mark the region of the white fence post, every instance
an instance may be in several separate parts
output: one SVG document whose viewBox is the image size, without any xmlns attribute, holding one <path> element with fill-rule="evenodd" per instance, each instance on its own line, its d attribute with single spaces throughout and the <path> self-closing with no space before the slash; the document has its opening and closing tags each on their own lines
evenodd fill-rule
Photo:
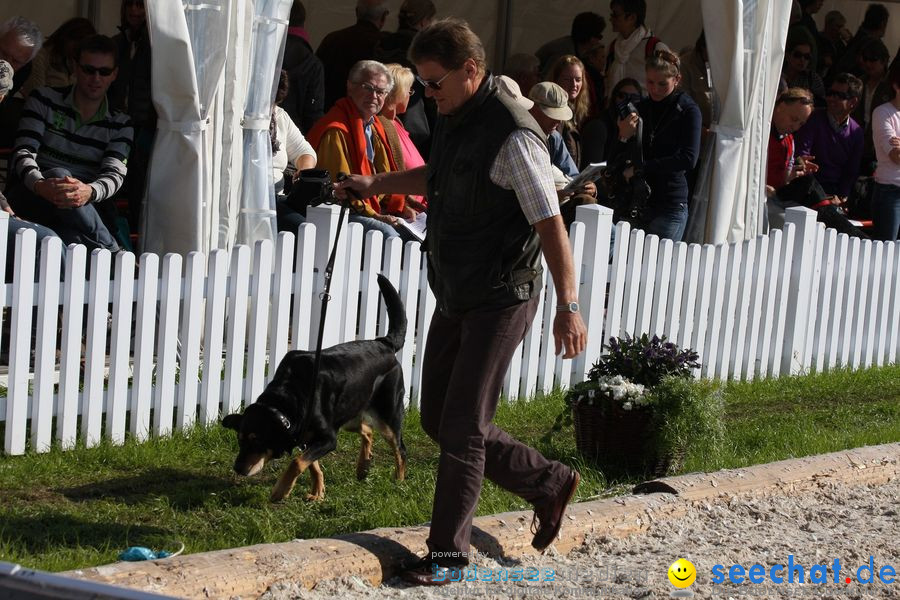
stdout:
<svg viewBox="0 0 900 600">
<path fill-rule="evenodd" d="M 587 330 L 587 343 L 585 351 L 573 360 L 573 383 L 583 381 L 586 377 L 591 365 L 601 354 L 603 342 L 603 322 L 608 275 L 613 211 L 605 206 L 595 205 L 583 205 L 576 208 L 576 220 L 585 223 L 585 233 L 583 253 L 582 280 L 578 291 L 579 305 Z"/>
<path fill-rule="evenodd" d="M 324 278 L 325 268 L 328 262 L 337 231 L 341 207 L 334 205 L 322 205 L 314 207 L 309 207 L 307 211 L 308 221 L 316 226 L 314 267 L 315 273 L 310 318 L 310 348 L 315 349 L 317 343 L 322 303 L 320 295 L 324 290 L 325 282 Z M 344 284 L 345 274 L 340 273 L 341 266 L 346 264 L 346 234 L 347 228 L 345 221 L 340 238 L 335 259 L 335 272 L 332 276 L 329 302 L 323 338 L 322 347 L 327 348 L 340 342 L 340 322 L 344 297 Z"/>
<path fill-rule="evenodd" d="M 785 210 L 785 222 L 795 224 L 793 255 L 793 260 L 790 267 L 790 280 L 787 291 L 785 307 L 787 312 L 785 322 L 784 343 L 781 364 L 781 373 L 793 375 L 808 371 L 810 367 L 805 346 L 807 341 L 807 329 L 811 324 L 810 318 L 814 316 L 816 305 L 816 299 L 812 298 L 812 280 L 814 275 L 813 262 L 815 254 L 816 232 L 816 212 L 802 207 L 796 207 Z"/>
<path fill-rule="evenodd" d="M 11 334 L 9 346 L 9 379 L 4 449 L 7 454 L 16 455 L 23 454 L 25 450 L 29 395 L 28 390 L 28 374 L 30 358 L 30 337 L 32 318 L 34 270 L 35 264 L 36 236 L 33 230 L 26 229 L 19 231 L 16 237 L 15 251 L 20 263 L 14 271 L 11 319 Z"/>
</svg>

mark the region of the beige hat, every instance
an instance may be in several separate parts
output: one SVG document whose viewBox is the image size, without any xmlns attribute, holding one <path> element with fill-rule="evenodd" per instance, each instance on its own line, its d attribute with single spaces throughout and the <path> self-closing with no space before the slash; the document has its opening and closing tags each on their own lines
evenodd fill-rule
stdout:
<svg viewBox="0 0 900 600">
<path fill-rule="evenodd" d="M 0 97 L 4 96 L 13 88 L 13 70 L 10 64 L 4 60 L 0 60 Z"/>
<path fill-rule="evenodd" d="M 553 119 L 561 121 L 567 121 L 573 119 L 573 113 L 571 109 L 568 105 L 568 95 L 565 90 L 558 85 L 552 82 L 544 81 L 533 86 L 529 93 L 529 98 L 541 109 L 544 114 Z"/>
<path fill-rule="evenodd" d="M 493 78 L 497 87 L 501 92 L 510 97 L 526 110 L 529 110 L 533 107 L 534 103 L 523 95 L 517 82 L 508 76 L 503 75 Z"/>
</svg>

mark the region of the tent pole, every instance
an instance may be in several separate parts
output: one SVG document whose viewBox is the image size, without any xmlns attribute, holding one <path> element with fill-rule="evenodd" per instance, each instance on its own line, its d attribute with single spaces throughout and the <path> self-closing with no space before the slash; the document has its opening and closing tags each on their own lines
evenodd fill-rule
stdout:
<svg viewBox="0 0 900 600">
<path fill-rule="evenodd" d="M 502 73 L 509 51 L 509 37 L 511 26 L 512 11 L 511 10 L 511 0 L 498 0 L 497 11 L 497 20 L 495 42 L 493 72 L 498 75 Z"/>
</svg>

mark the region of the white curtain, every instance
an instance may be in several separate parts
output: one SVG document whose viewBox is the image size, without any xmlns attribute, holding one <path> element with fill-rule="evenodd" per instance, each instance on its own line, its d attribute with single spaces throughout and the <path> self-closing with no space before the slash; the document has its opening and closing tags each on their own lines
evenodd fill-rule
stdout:
<svg viewBox="0 0 900 600">
<path fill-rule="evenodd" d="M 251 245 L 260 240 L 268 239 L 274 241 L 277 232 L 274 189 L 272 179 L 272 157 L 269 130 L 270 116 L 277 84 L 276 69 L 281 63 L 289 13 L 293 0 L 257 0 L 254 9 L 253 32 L 250 77 L 243 122 L 243 172 L 241 186 L 240 214 L 238 222 L 237 243 Z"/>
<path fill-rule="evenodd" d="M 719 119 L 712 127 L 711 149 L 701 164 L 687 235 L 688 241 L 712 243 L 750 239 L 763 231 L 765 211 L 765 165 L 770 122 L 782 64 L 791 3 L 780 0 L 702 0 L 703 20 L 709 54 L 712 83 L 719 101 Z"/>
<path fill-rule="evenodd" d="M 230 0 L 155 0 L 147 4 L 147 15 L 153 50 L 152 79 L 154 105 L 158 114 L 158 129 L 152 153 L 143 210 L 142 230 L 143 250 L 160 254 L 171 252 L 185 254 L 192 251 L 209 251 L 212 226 L 210 141 L 207 136 L 209 108 L 221 79 L 225 60 L 226 38 L 222 32 L 227 30 Z"/>
</svg>

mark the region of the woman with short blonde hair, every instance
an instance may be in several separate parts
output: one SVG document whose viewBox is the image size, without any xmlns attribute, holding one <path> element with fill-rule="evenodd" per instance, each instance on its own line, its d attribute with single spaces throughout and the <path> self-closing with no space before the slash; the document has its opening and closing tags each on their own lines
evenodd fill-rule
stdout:
<svg viewBox="0 0 900 600">
<path fill-rule="evenodd" d="M 391 63 L 386 65 L 387 70 L 394 82 L 394 86 L 386 98 L 382 109 L 378 116 L 379 120 L 383 125 L 389 146 L 398 170 L 410 170 L 424 165 L 425 161 L 412 141 L 399 116 L 406 111 L 410 98 L 414 92 L 412 87 L 414 79 L 413 71 L 401 64 Z M 404 212 L 407 218 L 414 217 L 416 212 L 422 212 L 426 206 L 426 202 L 423 196 L 407 196 L 407 207 L 412 207 Z"/>
</svg>

